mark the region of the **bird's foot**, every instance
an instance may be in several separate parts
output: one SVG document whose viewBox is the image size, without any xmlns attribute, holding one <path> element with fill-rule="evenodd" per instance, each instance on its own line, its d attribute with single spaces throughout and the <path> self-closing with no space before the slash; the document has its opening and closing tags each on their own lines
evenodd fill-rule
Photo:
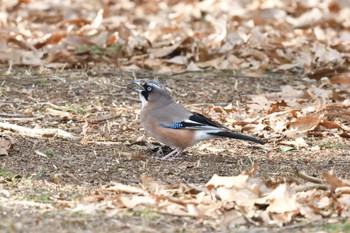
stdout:
<svg viewBox="0 0 350 233">
<path fill-rule="evenodd" d="M 159 159 L 165 161 L 171 161 L 180 160 L 182 159 L 178 156 L 183 152 L 183 149 L 179 148 L 174 149 L 173 151 L 161 158 Z"/>
</svg>

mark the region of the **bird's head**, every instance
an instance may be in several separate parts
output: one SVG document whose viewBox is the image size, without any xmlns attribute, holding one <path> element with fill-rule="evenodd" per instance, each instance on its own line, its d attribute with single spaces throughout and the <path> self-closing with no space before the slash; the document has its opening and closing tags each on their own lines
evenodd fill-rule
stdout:
<svg viewBox="0 0 350 233">
<path fill-rule="evenodd" d="M 170 94 L 165 88 L 163 85 L 157 82 L 153 81 L 148 81 L 143 83 L 139 81 L 133 79 L 132 83 L 137 85 L 142 88 L 140 89 L 133 88 L 133 90 L 139 93 L 139 96 L 143 107 L 150 103 L 157 105 L 160 104 L 166 104 L 170 101 L 172 101 L 171 98 Z"/>
</svg>

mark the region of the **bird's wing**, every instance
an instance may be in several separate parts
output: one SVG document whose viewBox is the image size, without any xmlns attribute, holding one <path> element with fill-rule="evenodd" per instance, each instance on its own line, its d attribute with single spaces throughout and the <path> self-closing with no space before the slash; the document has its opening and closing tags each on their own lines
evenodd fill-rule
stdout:
<svg viewBox="0 0 350 233">
<path fill-rule="evenodd" d="M 223 126 L 219 124 L 214 122 L 210 119 L 207 117 L 203 115 L 198 113 L 192 112 L 188 119 L 185 119 L 181 121 L 163 122 L 160 123 L 160 126 L 165 128 L 178 129 L 202 130 L 215 130 L 222 129 L 220 130 L 225 130 L 227 129 Z"/>
</svg>

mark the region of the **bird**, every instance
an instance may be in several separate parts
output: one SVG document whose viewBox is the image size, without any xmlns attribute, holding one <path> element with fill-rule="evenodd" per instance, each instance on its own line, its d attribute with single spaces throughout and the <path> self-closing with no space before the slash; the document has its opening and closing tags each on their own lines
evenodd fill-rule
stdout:
<svg viewBox="0 0 350 233">
<path fill-rule="evenodd" d="M 176 148 L 173 151 L 161 158 L 161 160 L 173 160 L 170 158 L 180 156 L 185 149 L 201 141 L 218 138 L 231 138 L 249 141 L 261 144 L 266 144 L 263 140 L 250 136 L 234 132 L 224 126 L 213 121 L 209 118 L 199 113 L 190 111 L 176 102 L 174 102 L 169 92 L 161 83 L 154 81 L 141 82 L 133 79 L 132 84 L 138 86 L 138 88 L 132 88 L 132 90 L 138 93 L 141 101 L 141 108 L 140 117 L 141 125 L 147 134 L 155 139 L 168 146 Z"/>
</svg>

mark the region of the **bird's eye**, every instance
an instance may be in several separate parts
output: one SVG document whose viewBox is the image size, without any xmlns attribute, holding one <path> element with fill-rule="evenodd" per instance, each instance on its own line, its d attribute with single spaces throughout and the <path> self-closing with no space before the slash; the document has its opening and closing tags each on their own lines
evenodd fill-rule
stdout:
<svg viewBox="0 0 350 233">
<path fill-rule="evenodd" d="M 149 92 L 152 91 L 152 87 L 147 87 L 147 91 Z"/>
</svg>

